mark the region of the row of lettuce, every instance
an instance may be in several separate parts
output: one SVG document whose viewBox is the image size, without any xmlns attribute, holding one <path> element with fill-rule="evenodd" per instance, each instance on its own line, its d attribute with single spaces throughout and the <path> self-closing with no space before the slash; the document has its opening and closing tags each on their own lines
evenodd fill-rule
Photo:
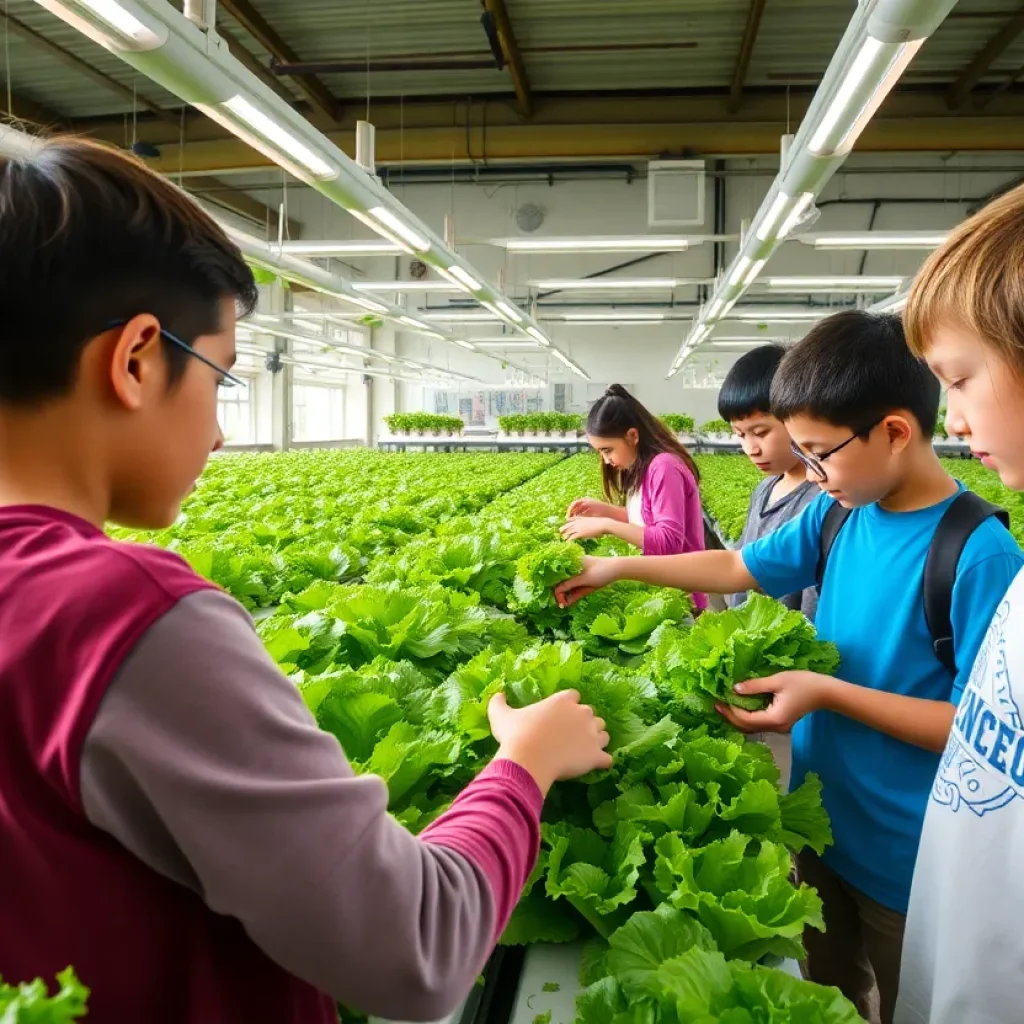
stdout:
<svg viewBox="0 0 1024 1024">
<path fill-rule="evenodd" d="M 791 880 L 790 853 L 806 846 L 822 851 L 831 838 L 815 777 L 784 796 L 770 752 L 729 729 L 713 709 L 716 701 L 737 701 L 731 687 L 739 678 L 796 666 L 828 671 L 839 658 L 803 618 L 762 597 L 735 611 L 692 618 L 690 598 L 678 592 L 621 583 L 563 610 L 553 601 L 552 585 L 579 570 L 585 549 L 556 537 L 570 501 L 599 490 L 599 466 L 593 455 L 402 455 L 343 451 L 218 459 L 177 525 L 158 537 L 258 613 L 260 634 L 272 656 L 297 685 L 322 728 L 336 736 L 358 771 L 378 774 L 389 784 L 391 813 L 416 832 L 435 819 L 496 751 L 485 718 L 488 700 L 500 691 L 517 707 L 575 687 L 609 724 L 614 769 L 556 787 L 545 810 L 541 857 L 501 942 L 521 944 L 587 941 L 577 1019 L 583 1024 L 606 1024 L 626 1013 L 668 1021 L 855 1021 L 854 1009 L 837 994 L 760 963 L 767 958 L 800 957 L 804 927 L 823 926 L 816 892 Z M 588 542 L 591 551 L 622 553 L 620 542 Z"/>
</svg>

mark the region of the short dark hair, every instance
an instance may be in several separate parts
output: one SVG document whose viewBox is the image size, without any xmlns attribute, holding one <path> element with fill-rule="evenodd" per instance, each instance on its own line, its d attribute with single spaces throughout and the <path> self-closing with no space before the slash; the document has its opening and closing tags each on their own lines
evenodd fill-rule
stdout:
<svg viewBox="0 0 1024 1024">
<path fill-rule="evenodd" d="M 906 410 L 916 418 L 924 437 L 931 438 L 937 422 L 941 385 L 924 362 L 910 353 L 899 315 L 847 309 L 818 322 L 803 339 L 789 351 L 779 367 L 771 388 L 772 413 L 784 420 L 801 414 L 861 432 L 896 410 Z"/>
<path fill-rule="evenodd" d="M 725 378 L 718 397 L 718 411 L 721 418 L 728 422 L 744 419 L 757 413 L 769 413 L 771 409 L 770 395 L 773 378 L 787 351 L 785 346 L 773 343 L 761 346 L 748 352 L 735 362 Z"/>
<path fill-rule="evenodd" d="M 45 142 L 32 156 L 0 160 L 0 402 L 30 406 L 68 393 L 73 387 L 84 346 L 115 321 L 146 313 L 156 316 L 164 328 L 191 345 L 201 335 L 219 332 L 223 300 L 233 298 L 243 316 L 254 308 L 259 294 L 250 269 L 223 229 L 184 192 L 125 153 L 83 138 L 59 137 Z M 188 355 L 171 345 L 165 346 L 172 385 L 184 371 Z"/>
</svg>

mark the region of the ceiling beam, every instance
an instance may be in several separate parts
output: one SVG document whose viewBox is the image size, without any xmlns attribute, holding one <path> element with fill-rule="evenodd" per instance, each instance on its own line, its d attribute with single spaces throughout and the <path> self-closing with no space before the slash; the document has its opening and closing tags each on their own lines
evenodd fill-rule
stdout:
<svg viewBox="0 0 1024 1024">
<path fill-rule="evenodd" d="M 236 59 L 249 71 L 255 75 L 281 98 L 291 105 L 295 106 L 295 97 L 285 88 L 280 79 L 269 71 L 266 66 L 262 63 L 246 49 L 233 33 L 218 24 L 217 33 L 225 42 L 231 55 Z"/>
<path fill-rule="evenodd" d="M 511 77 L 516 95 L 519 112 L 525 117 L 532 117 L 534 110 L 534 99 L 522 57 L 504 0 L 485 0 L 485 7 L 493 18 L 501 46 Z"/>
<path fill-rule="evenodd" d="M 947 100 L 950 110 L 959 108 L 972 90 L 1004 52 L 1011 46 L 1024 30 L 1024 5 L 1021 9 L 993 35 L 982 49 L 949 88 Z"/>
<path fill-rule="evenodd" d="M 278 61 L 285 63 L 299 63 L 300 59 L 295 52 L 252 5 L 248 0 L 219 0 L 219 7 L 228 13 Z M 324 84 L 314 76 L 297 76 L 294 80 L 296 86 L 307 98 L 311 104 L 333 122 L 338 122 L 340 115 L 340 105 Z"/>
<path fill-rule="evenodd" d="M 738 112 L 742 103 L 744 87 L 765 6 L 767 0 L 751 0 L 746 24 L 730 87 L 729 98 L 727 104 L 728 110 L 732 113 Z"/>
<path fill-rule="evenodd" d="M 375 105 L 376 159 L 380 166 L 398 163 L 445 166 L 473 161 L 506 162 L 605 159 L 636 162 L 686 150 L 705 155 L 778 155 L 778 139 L 787 126 L 787 97 L 749 92 L 744 101 L 742 118 L 728 116 L 725 95 L 638 98 L 586 97 L 545 99 L 530 122 L 524 122 L 512 105 L 491 104 L 484 121 L 482 105 L 473 107 L 469 121 L 453 125 L 449 103 L 405 104 L 404 117 L 399 103 Z M 982 115 L 967 117 L 948 111 L 944 88 L 927 93 L 912 92 L 891 94 L 858 143 L 858 152 L 947 152 L 951 150 L 1019 151 L 1024 132 L 1024 96 L 1008 91 L 993 100 Z M 232 138 L 215 123 L 204 120 L 191 123 L 183 155 L 178 153 L 177 134 L 158 123 L 138 124 L 139 137 L 162 148 L 163 166 L 170 174 L 177 170 L 179 158 L 183 171 L 207 174 L 233 169 L 254 169 L 272 166 L 259 152 Z M 356 110 L 347 113 L 342 128 L 317 125 L 350 156 L 354 155 Z M 79 125 L 98 137 L 117 141 L 123 138 L 123 120 L 119 118 Z M 788 114 L 794 123 L 804 115 L 809 97 L 793 95 Z"/>
</svg>

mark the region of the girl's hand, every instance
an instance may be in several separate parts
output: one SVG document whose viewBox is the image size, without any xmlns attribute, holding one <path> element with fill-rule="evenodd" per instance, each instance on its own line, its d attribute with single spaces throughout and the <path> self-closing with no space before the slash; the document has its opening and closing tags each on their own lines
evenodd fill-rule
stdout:
<svg viewBox="0 0 1024 1024">
<path fill-rule="evenodd" d="M 591 707 L 580 703 L 580 694 L 574 690 L 561 691 L 542 701 L 521 709 L 510 708 L 503 693 L 495 694 L 487 708 L 493 735 L 499 742 L 498 757 L 513 761 L 529 772 L 545 795 L 555 781 L 577 778 L 592 771 L 611 767 L 612 759 L 605 749 L 610 741 L 604 720 L 596 716 Z"/>
<path fill-rule="evenodd" d="M 571 519 L 560 528 L 561 537 L 566 540 L 576 541 L 586 539 L 593 539 L 603 536 L 608 530 L 608 520 L 604 518 L 591 518 L 580 517 Z"/>
<path fill-rule="evenodd" d="M 604 514 L 604 503 L 590 498 L 583 498 L 574 500 L 570 505 L 567 512 L 567 518 L 571 519 L 578 517 L 596 517 Z"/>
<path fill-rule="evenodd" d="M 745 732 L 789 732 L 793 725 L 807 714 L 826 706 L 829 689 L 836 682 L 833 678 L 809 671 L 795 670 L 737 684 L 736 692 L 745 695 L 770 694 L 772 701 L 764 710 L 751 712 L 731 705 L 718 704 L 715 709 L 735 727 Z"/>
</svg>

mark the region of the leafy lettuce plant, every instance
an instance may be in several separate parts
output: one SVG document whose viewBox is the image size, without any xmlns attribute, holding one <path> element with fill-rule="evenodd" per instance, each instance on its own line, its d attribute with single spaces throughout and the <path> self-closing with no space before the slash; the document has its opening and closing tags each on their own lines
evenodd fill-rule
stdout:
<svg viewBox="0 0 1024 1024">
<path fill-rule="evenodd" d="M 751 841 L 747 835 L 735 831 L 726 838 L 697 849 L 686 846 L 679 834 L 669 834 L 656 841 L 655 885 L 672 907 L 691 912 L 711 933 L 719 950 L 727 957 L 757 961 L 769 954 L 803 960 L 804 952 L 801 937 L 806 926 L 824 930 L 821 901 L 814 890 L 804 885 L 794 886 L 790 880 L 793 862 L 787 848 L 764 840 L 755 853 L 750 853 Z"/>
<path fill-rule="evenodd" d="M 584 552 L 578 544 L 556 541 L 537 547 L 520 557 L 516 565 L 510 608 L 517 613 L 531 617 L 536 624 L 552 624 L 568 617 L 569 611 L 558 608 L 553 591 L 555 585 L 582 572 Z"/>
<path fill-rule="evenodd" d="M 770 701 L 767 695 L 738 695 L 734 689 L 735 684 L 787 670 L 801 669 L 824 673 L 834 672 L 840 661 L 835 645 L 817 640 L 813 625 L 799 612 L 789 610 L 779 603 L 762 595 L 754 594 L 740 608 L 702 615 L 687 633 L 665 633 L 648 662 L 648 669 L 659 685 L 688 700 L 698 709 L 711 713 L 716 702 L 727 703 L 749 710 L 760 710 Z"/>
<path fill-rule="evenodd" d="M 587 987 L 577 999 L 576 1024 L 766 1024 L 856 1024 L 861 1020 L 856 1010 L 837 989 L 806 982 L 781 971 L 728 960 L 716 947 L 712 933 L 684 912 L 663 905 L 651 912 L 636 913 L 609 938 L 607 949 L 601 957 L 591 960 Z"/>
<path fill-rule="evenodd" d="M 678 626 L 693 613 L 692 600 L 682 592 L 668 588 L 653 588 L 626 583 L 599 590 L 580 601 L 572 609 L 571 632 L 574 639 L 583 642 L 586 652 L 598 657 L 633 657 L 641 654 L 647 649 L 656 630 L 663 625 Z"/>
<path fill-rule="evenodd" d="M 0 977 L 0 1023 L 5 1024 L 69 1024 L 84 1017 L 87 1013 L 87 1000 L 90 992 L 78 979 L 73 968 L 69 967 L 55 975 L 59 988 L 54 995 L 50 996 L 46 983 L 40 978 L 18 985 L 6 984 Z"/>
</svg>

